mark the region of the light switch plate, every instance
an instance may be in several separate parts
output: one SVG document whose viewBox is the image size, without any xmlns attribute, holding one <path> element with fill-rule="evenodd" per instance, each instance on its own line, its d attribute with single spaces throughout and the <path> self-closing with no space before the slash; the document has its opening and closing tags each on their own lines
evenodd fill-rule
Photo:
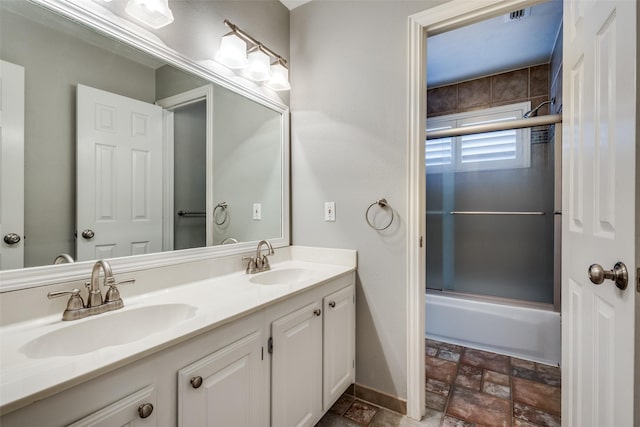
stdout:
<svg viewBox="0 0 640 427">
<path fill-rule="evenodd" d="M 253 206 L 253 220 L 260 220 L 262 219 L 261 210 L 261 203 L 254 203 Z"/>
<path fill-rule="evenodd" d="M 335 202 L 325 202 L 325 210 L 324 208 L 325 214 L 325 221 L 336 221 L 335 204 Z"/>
</svg>

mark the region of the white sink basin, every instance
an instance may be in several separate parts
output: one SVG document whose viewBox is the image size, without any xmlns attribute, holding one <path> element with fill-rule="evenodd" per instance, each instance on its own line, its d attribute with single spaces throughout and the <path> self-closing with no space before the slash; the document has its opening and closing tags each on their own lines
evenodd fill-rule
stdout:
<svg viewBox="0 0 640 427">
<path fill-rule="evenodd" d="M 285 268 L 281 269 L 273 270 L 258 274 L 250 278 L 249 281 L 254 284 L 267 285 L 288 285 L 300 283 L 308 280 L 313 277 L 312 271 L 301 268 Z"/>
<path fill-rule="evenodd" d="M 180 322 L 193 317 L 197 308 L 186 304 L 161 304 L 121 311 L 115 311 L 94 316 L 81 320 L 67 322 L 68 326 L 52 331 L 33 340 L 24 345 L 20 350 L 25 355 L 32 358 L 45 358 L 59 356 L 72 356 L 91 352 L 105 347 L 126 344 L 139 340 L 172 327 Z"/>
</svg>

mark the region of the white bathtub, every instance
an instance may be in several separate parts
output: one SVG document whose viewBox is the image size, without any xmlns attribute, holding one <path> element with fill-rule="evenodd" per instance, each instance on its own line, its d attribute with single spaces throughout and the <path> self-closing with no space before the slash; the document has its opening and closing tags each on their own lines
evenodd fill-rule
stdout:
<svg viewBox="0 0 640 427">
<path fill-rule="evenodd" d="M 531 360 L 559 366 L 561 358 L 561 329 L 559 313 L 546 310 L 475 301 L 461 298 L 426 293 L 426 334 L 428 338 Z"/>
</svg>

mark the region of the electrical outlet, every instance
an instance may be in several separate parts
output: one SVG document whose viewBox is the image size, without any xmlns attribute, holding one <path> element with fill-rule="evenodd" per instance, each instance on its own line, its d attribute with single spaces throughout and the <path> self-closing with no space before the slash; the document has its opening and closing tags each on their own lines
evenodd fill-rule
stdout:
<svg viewBox="0 0 640 427">
<path fill-rule="evenodd" d="M 335 202 L 325 202 L 325 221 L 332 221 L 332 222 L 336 221 L 335 204 Z"/>
<path fill-rule="evenodd" d="M 253 206 L 253 220 L 260 220 L 262 219 L 261 210 L 261 203 L 254 203 Z"/>
</svg>

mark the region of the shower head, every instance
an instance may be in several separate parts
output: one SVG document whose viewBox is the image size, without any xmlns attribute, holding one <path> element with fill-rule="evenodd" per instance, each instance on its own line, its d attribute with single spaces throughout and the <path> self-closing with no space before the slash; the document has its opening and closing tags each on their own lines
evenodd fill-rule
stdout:
<svg viewBox="0 0 640 427">
<path fill-rule="evenodd" d="M 554 98 L 549 101 L 541 102 L 538 106 L 531 110 L 527 112 L 523 115 L 523 118 L 527 118 L 536 117 L 538 113 L 538 110 L 543 106 L 547 104 L 554 104 L 555 102 L 555 98 Z"/>
</svg>

